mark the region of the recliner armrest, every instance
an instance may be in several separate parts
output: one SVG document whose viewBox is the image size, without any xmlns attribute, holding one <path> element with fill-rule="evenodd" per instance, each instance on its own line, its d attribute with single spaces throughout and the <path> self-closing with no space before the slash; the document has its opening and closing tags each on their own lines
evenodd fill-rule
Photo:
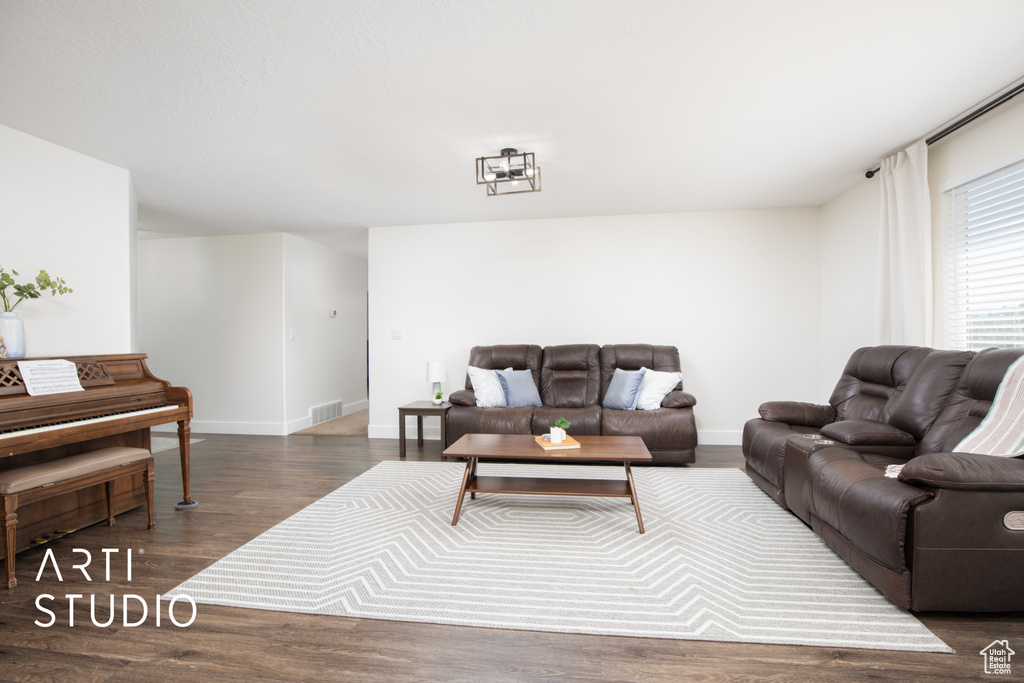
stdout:
<svg viewBox="0 0 1024 683">
<path fill-rule="evenodd" d="M 763 420 L 820 428 L 834 421 L 837 416 L 835 408 L 830 405 L 823 405 L 793 401 L 772 401 L 761 404 L 759 408 L 759 415 Z"/>
<path fill-rule="evenodd" d="M 669 392 L 662 401 L 661 407 L 668 408 L 681 408 L 692 407 L 696 405 L 696 398 L 692 395 L 686 392 L 679 390 L 675 390 Z"/>
<path fill-rule="evenodd" d="M 888 424 L 871 420 L 846 420 L 825 425 L 821 429 L 821 434 L 838 442 L 852 446 L 914 446 L 917 442 L 913 435 Z"/>
<path fill-rule="evenodd" d="M 942 489 L 982 490 L 995 491 L 1024 491 L 1024 461 L 1020 458 L 1010 458 L 969 453 L 932 453 L 913 458 L 904 467 L 899 476 L 900 480 L 910 484 Z"/>
<path fill-rule="evenodd" d="M 448 400 L 452 405 L 471 406 L 476 406 L 475 393 L 471 390 L 462 389 L 453 392 L 449 395 Z"/>
</svg>

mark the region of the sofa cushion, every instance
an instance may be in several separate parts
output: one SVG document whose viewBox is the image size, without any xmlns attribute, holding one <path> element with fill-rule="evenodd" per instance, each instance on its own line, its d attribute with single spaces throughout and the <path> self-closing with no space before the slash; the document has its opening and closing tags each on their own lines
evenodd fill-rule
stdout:
<svg viewBox="0 0 1024 683">
<path fill-rule="evenodd" d="M 762 420 L 819 428 L 836 420 L 838 414 L 833 406 L 794 401 L 770 401 L 761 404 L 759 408 L 759 414 Z"/>
<path fill-rule="evenodd" d="M 620 369 L 616 369 L 605 395 L 602 405 L 604 408 L 618 410 L 636 410 L 640 389 L 646 370 L 642 368 L 636 371 L 628 371 Z"/>
<path fill-rule="evenodd" d="M 826 425 L 821 428 L 822 435 L 848 445 L 855 446 L 904 446 L 912 449 L 916 443 L 914 436 L 888 424 L 871 420 L 845 420 Z M 907 458 L 912 454 L 912 450 L 906 453 Z"/>
<path fill-rule="evenodd" d="M 447 400 L 453 405 L 468 406 L 476 406 L 476 400 L 474 392 L 471 390 L 461 389 L 456 391 L 452 391 Z"/>
<path fill-rule="evenodd" d="M 542 348 L 538 345 L 531 345 L 520 344 L 512 345 L 475 346 L 471 349 L 468 364 L 479 368 L 497 370 L 508 368 L 516 370 L 529 370 L 533 372 L 535 381 L 539 384 L 542 355 Z M 464 389 L 472 389 L 471 381 L 467 375 Z"/>
<path fill-rule="evenodd" d="M 692 394 L 679 390 L 673 390 L 668 393 L 662 401 L 661 407 L 666 408 L 693 408 L 697 403 L 696 399 Z"/>
<path fill-rule="evenodd" d="M 566 419 L 572 424 L 567 431 L 570 436 L 593 436 L 601 435 L 601 420 L 602 408 L 596 404 L 577 408 L 566 408 L 546 406 L 539 406 L 534 409 L 532 430 L 535 435 L 547 434 L 550 429 L 561 416 Z"/>
<path fill-rule="evenodd" d="M 614 370 L 618 368 L 625 370 L 638 370 L 642 367 L 660 372 L 676 372 L 681 370 L 678 349 L 673 346 L 642 344 L 618 344 L 602 346 L 600 350 L 600 398 L 601 402 L 614 375 Z M 682 389 L 681 383 L 672 389 Z"/>
<path fill-rule="evenodd" d="M 589 344 L 546 346 L 543 351 L 539 386 L 543 405 L 566 408 L 577 408 L 598 403 L 598 393 L 601 379 L 599 358 L 600 346 Z"/>
<path fill-rule="evenodd" d="M 974 354 L 968 351 L 933 351 L 920 364 L 895 402 L 888 420 L 890 424 L 914 436 L 916 440 L 922 439 L 941 411 L 950 395 L 954 390 L 965 367 Z"/>
<path fill-rule="evenodd" d="M 812 519 L 812 527 L 824 523 L 842 535 L 863 554 L 893 571 L 900 572 L 907 569 L 905 545 L 909 512 L 911 508 L 932 498 L 931 493 L 884 475 L 886 460 L 860 454 L 850 449 L 834 447 L 813 452 L 808 460 L 808 479 L 806 505 Z"/>
<path fill-rule="evenodd" d="M 696 445 L 696 434 L 692 414 L 689 409 L 661 409 L 656 411 L 616 410 L 604 408 L 601 412 L 601 434 L 613 436 L 640 436 L 649 450 L 669 450 L 692 448 Z"/>
<path fill-rule="evenodd" d="M 931 349 L 924 347 L 885 345 L 858 349 L 851 356 L 828 402 L 837 409 L 838 420 L 859 419 L 887 421 L 894 404 L 920 363 L 931 353 Z"/>
<path fill-rule="evenodd" d="M 662 407 L 662 402 L 668 394 L 682 382 L 682 376 L 680 372 L 664 372 L 648 369 L 644 374 L 637 400 L 636 409 L 641 410 L 656 410 Z"/>
<path fill-rule="evenodd" d="M 500 370 L 496 372 L 507 401 L 507 407 L 514 408 L 522 408 L 542 405 L 540 397 L 533 379 L 532 373 L 528 370 Z"/>
<path fill-rule="evenodd" d="M 453 405 L 446 414 L 446 448 L 467 433 L 480 434 L 531 434 L 533 413 L 536 409 L 532 407 L 520 408 L 479 408 L 475 406 L 467 406 Z"/>
<path fill-rule="evenodd" d="M 977 427 L 988 413 L 999 385 L 1009 366 L 1024 354 L 1024 348 L 988 349 L 976 354 L 965 367 L 962 374 L 940 413 L 919 443 L 916 453 L 951 452 L 970 433 Z"/>
<path fill-rule="evenodd" d="M 909 461 L 900 473 L 899 479 L 910 484 L 932 488 L 986 491 L 1024 491 L 1024 457 L 1006 458 L 998 458 L 972 453 L 935 453 L 918 456 Z"/>
<path fill-rule="evenodd" d="M 508 403 L 505 391 L 495 370 L 479 368 L 471 365 L 466 369 L 469 377 L 475 397 L 475 402 L 478 407 L 491 408 L 506 407 Z"/>
</svg>

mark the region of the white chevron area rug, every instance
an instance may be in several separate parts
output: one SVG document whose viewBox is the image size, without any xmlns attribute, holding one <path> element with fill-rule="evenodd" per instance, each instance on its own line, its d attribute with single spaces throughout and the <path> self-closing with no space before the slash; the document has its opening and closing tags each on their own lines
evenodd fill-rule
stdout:
<svg viewBox="0 0 1024 683">
<path fill-rule="evenodd" d="M 186 594 L 199 603 L 317 614 L 497 628 L 625 636 L 939 652 L 953 652 L 912 615 L 890 602 L 841 560 L 795 517 L 782 509 L 738 470 L 639 468 L 633 470 L 646 532 L 640 535 L 629 499 L 483 494 L 466 498 L 458 525 L 450 526 L 464 465 L 460 463 L 384 462 L 249 542 L 166 594 Z M 623 478 L 620 467 L 481 463 L 479 473 L 592 478 Z"/>
</svg>

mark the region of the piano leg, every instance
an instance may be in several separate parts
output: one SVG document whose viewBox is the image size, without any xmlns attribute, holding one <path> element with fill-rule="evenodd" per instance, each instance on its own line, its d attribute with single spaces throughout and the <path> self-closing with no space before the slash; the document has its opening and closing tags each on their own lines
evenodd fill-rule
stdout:
<svg viewBox="0 0 1024 683">
<path fill-rule="evenodd" d="M 148 529 L 152 529 L 155 527 L 154 504 L 155 462 L 151 456 L 148 461 L 144 474 L 145 494 L 147 504 L 148 524 Z"/>
<path fill-rule="evenodd" d="M 179 451 L 181 464 L 183 491 L 184 496 L 183 501 L 175 504 L 175 509 L 180 510 L 191 509 L 197 507 L 198 503 L 191 498 L 190 491 L 190 424 L 189 420 L 182 420 L 177 422 L 178 426 Z"/>
<path fill-rule="evenodd" d="M 111 526 L 115 523 L 115 518 L 113 500 L 113 481 L 107 481 L 105 484 L 105 489 L 107 513 L 107 525 Z"/>
<path fill-rule="evenodd" d="M 3 514 L 4 520 L 4 531 L 3 542 L 4 560 L 6 568 L 6 585 L 8 589 L 14 588 L 17 583 L 14 572 L 14 560 L 16 543 L 18 496 L 14 494 L 0 498 L 0 510 Z"/>
</svg>

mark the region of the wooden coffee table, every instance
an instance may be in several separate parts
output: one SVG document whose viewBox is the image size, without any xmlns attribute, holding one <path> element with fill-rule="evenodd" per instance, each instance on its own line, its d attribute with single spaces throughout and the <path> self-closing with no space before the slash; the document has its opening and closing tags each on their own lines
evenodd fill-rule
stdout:
<svg viewBox="0 0 1024 683">
<path fill-rule="evenodd" d="M 477 493 L 490 493 L 611 497 L 622 497 L 631 499 L 635 512 L 640 533 L 645 533 L 630 466 L 632 462 L 645 462 L 653 460 L 641 437 L 623 436 L 575 436 L 582 446 L 577 449 L 545 450 L 537 444 L 534 435 L 465 434 L 442 453 L 448 457 L 466 457 L 467 462 L 451 526 L 457 525 L 465 494 L 469 492 L 474 500 Z M 626 480 L 483 476 L 476 476 L 478 458 L 515 461 L 540 461 L 558 463 L 575 463 L 591 461 L 614 461 L 624 463 Z"/>
</svg>

